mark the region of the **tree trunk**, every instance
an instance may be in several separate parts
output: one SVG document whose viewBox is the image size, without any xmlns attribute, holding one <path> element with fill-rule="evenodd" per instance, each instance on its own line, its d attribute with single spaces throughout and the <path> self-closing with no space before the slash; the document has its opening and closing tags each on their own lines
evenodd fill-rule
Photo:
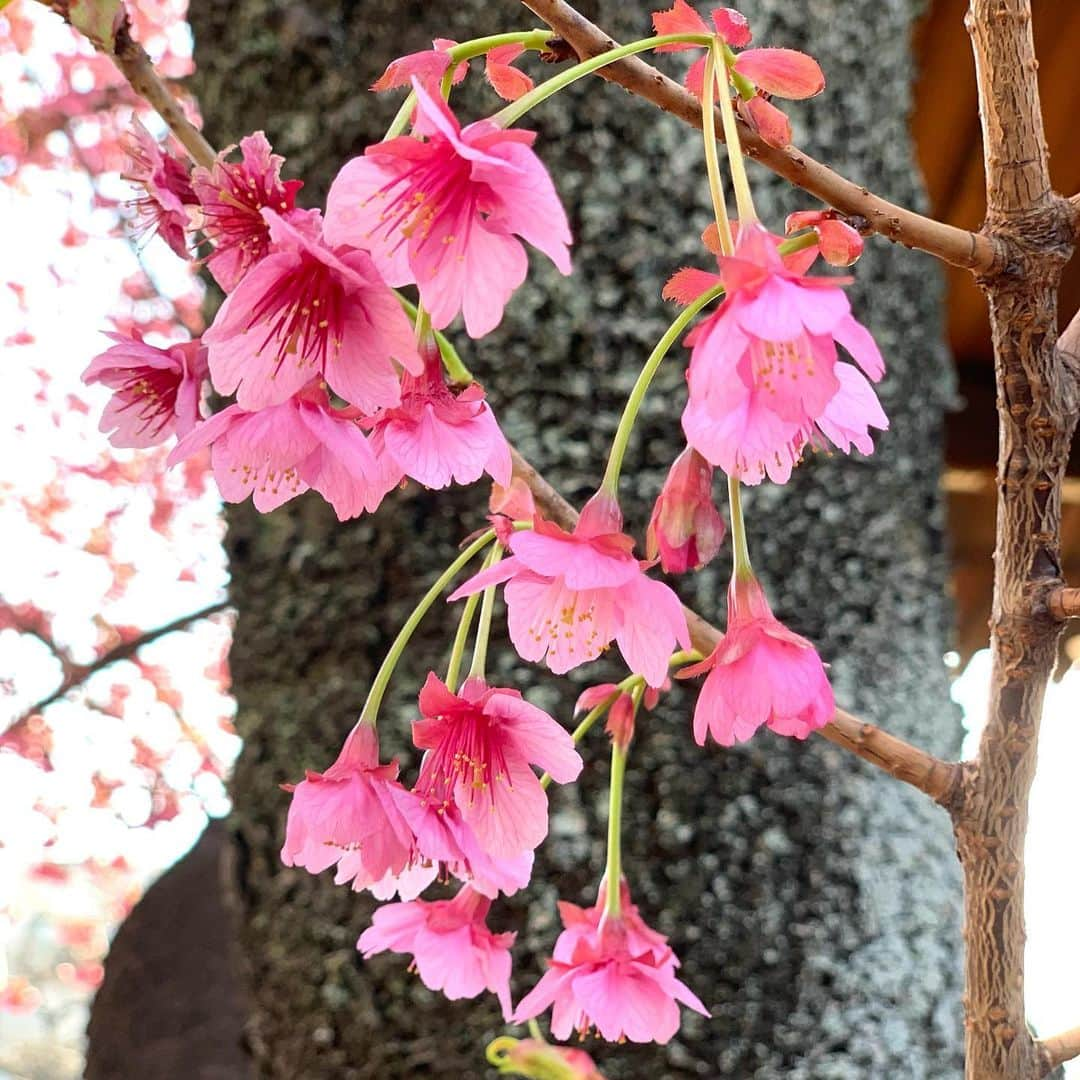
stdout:
<svg viewBox="0 0 1080 1080">
<path fill-rule="evenodd" d="M 691 693 L 677 687 L 642 724 L 630 758 L 624 866 L 645 916 L 671 937 L 686 981 L 714 1012 L 711 1022 L 690 1014 L 668 1047 L 594 1046 L 610 1077 L 953 1078 L 961 1069 L 959 883 L 947 816 L 915 791 L 872 772 L 816 737 L 804 744 L 763 734 L 736 751 L 696 748 L 690 734 Z M 426 493 L 413 486 L 389 499 L 377 516 L 340 526 L 317 496 L 307 496 L 264 518 L 247 505 L 230 509 L 228 541 L 238 619 L 231 661 L 245 746 L 232 783 L 236 897 L 243 915 L 242 945 L 254 1001 L 248 1034 L 262 1076 L 310 1078 L 483 1077 L 483 1043 L 502 1028 L 490 1002 L 450 1003 L 426 991 L 396 955 L 361 963 L 353 947 L 373 908 L 371 899 L 279 863 L 287 798 L 278 785 L 329 763 L 357 712 L 388 639 L 462 536 L 482 524 L 483 490 Z M 942 417 L 953 387 L 942 339 L 941 279 L 933 260 L 874 239 L 857 269 L 852 301 L 880 342 L 891 369 L 881 392 L 893 425 L 870 460 L 814 455 L 785 487 L 754 488 L 746 499 L 754 559 L 781 618 L 819 643 L 843 705 L 938 754 L 956 756 L 960 736 L 942 662 L 948 619 L 941 493 Z M 699 134 L 611 87 L 590 80 L 528 118 L 573 219 L 576 274 L 566 282 L 538 261 L 498 331 L 465 351 L 511 439 L 578 505 L 596 485 L 621 404 L 644 358 L 673 315 L 658 297 L 664 278 L 682 264 L 709 265 L 697 237 L 710 218 Z M 366 91 L 385 63 L 439 35 L 462 39 L 534 23 L 516 4 L 321 0 L 192 0 L 198 85 L 208 136 L 219 146 L 262 127 L 316 206 L 338 166 L 381 134 L 398 103 Z M 761 0 L 745 6 L 758 43 L 808 48 L 819 58 L 831 84 L 821 99 L 793 109 L 798 143 L 884 195 L 912 206 L 922 201 L 907 124 L 913 63 L 908 40 L 916 3 L 855 0 L 825 6 Z M 583 748 L 589 767 L 578 785 L 552 793 L 552 830 L 527 895 L 497 905 L 494 918 L 517 931 L 515 994 L 534 982 L 557 931 L 556 897 L 590 902 L 603 866 L 605 753 L 598 734 Z M 640 535 L 667 465 L 679 449 L 684 353 L 676 353 L 651 393 L 627 460 L 627 520 Z M 436 610 L 397 675 L 382 731 L 410 769 L 407 722 L 425 669 L 442 665 L 452 629 Z M 525 666 L 498 648 L 495 673 L 565 718 L 579 686 Z M 649 6 L 603 0 L 582 9 L 622 41 L 648 32 Z M 724 558 L 678 587 L 707 616 L 720 613 L 728 564 Z M 807 200 L 754 169 L 762 218 L 774 228 Z M 476 115 L 494 101 L 466 91 L 459 100 Z M 578 672 L 577 684 L 610 675 L 611 664 Z"/>
</svg>

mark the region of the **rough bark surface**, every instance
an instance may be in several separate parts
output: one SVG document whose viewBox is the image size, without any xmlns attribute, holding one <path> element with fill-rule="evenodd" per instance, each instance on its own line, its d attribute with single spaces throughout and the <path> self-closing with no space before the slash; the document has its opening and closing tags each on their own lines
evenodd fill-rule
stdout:
<svg viewBox="0 0 1080 1080">
<path fill-rule="evenodd" d="M 714 1012 L 711 1022 L 687 1014 L 681 1034 L 664 1048 L 595 1047 L 611 1077 L 951 1078 L 961 1070 L 957 876 L 946 815 L 915 791 L 889 781 L 818 738 L 804 745 L 763 735 L 736 752 L 696 749 L 689 734 L 689 694 L 676 689 L 642 727 L 631 755 L 624 862 L 639 903 L 684 960 L 683 974 Z M 229 545 L 239 617 L 231 662 L 245 747 L 233 783 L 237 898 L 244 914 L 243 947 L 255 1004 L 247 1031 L 261 1076 L 346 1078 L 483 1077 L 482 1042 L 500 1028 L 490 1003 L 450 1003 L 427 992 L 396 956 L 359 964 L 354 946 L 372 902 L 278 863 L 287 798 L 277 785 L 330 761 L 361 702 L 380 654 L 428 579 L 480 519 L 482 491 L 430 494 L 411 489 L 393 497 L 375 518 L 341 526 L 314 496 L 262 518 L 245 505 L 230 511 Z M 952 387 L 941 339 L 941 279 L 927 258 L 875 241 L 859 265 L 853 299 L 891 363 L 882 394 L 894 425 L 871 460 L 815 457 L 785 487 L 754 490 L 747 501 L 755 560 L 783 618 L 819 642 L 843 704 L 943 757 L 957 754 L 959 730 L 941 662 L 947 618 L 940 475 L 942 417 Z M 538 263 L 497 333 L 467 352 L 511 437 L 564 493 L 579 503 L 599 479 L 603 453 L 636 370 L 672 315 L 658 299 L 661 281 L 680 264 L 708 265 L 696 237 L 710 218 L 697 132 L 598 82 L 538 111 L 539 150 L 554 172 L 577 236 L 574 278 L 566 282 Z M 419 48 L 435 34 L 459 38 L 533 23 L 514 4 L 268 0 L 192 1 L 200 96 L 210 138 L 219 146 L 263 126 L 314 205 L 340 163 L 380 134 L 395 106 L 365 91 L 388 58 Z M 888 197 L 914 205 L 922 201 L 906 125 L 912 64 L 907 41 L 915 4 L 900 0 L 801 5 L 766 0 L 745 6 L 759 42 L 811 47 L 831 79 L 825 96 L 794 111 L 799 143 Z M 553 794 L 552 832 L 528 895 L 500 906 L 496 919 L 518 930 L 517 993 L 535 980 L 558 927 L 554 899 L 589 900 L 602 867 L 606 755 L 597 736 L 582 784 Z M 661 374 L 629 453 L 626 511 L 638 531 L 679 442 L 683 356 Z M 407 756 L 409 705 L 426 665 L 440 666 L 450 631 L 432 620 L 396 680 L 381 730 Z M 505 649 L 495 664 L 499 675 L 566 717 L 576 688 L 516 664 Z M 582 9 L 623 40 L 648 31 L 648 6 L 600 2 Z M 724 559 L 680 588 L 708 616 L 721 612 Z M 781 213 L 804 204 L 761 172 L 760 211 L 776 227 Z"/>
<path fill-rule="evenodd" d="M 995 357 L 999 413 L 998 512 L 991 636 L 993 662 L 990 712 L 962 811 L 956 822 L 957 847 L 964 870 L 966 967 L 966 1075 L 972 1080 L 1026 1080 L 1048 1071 L 1027 1028 L 1024 999 L 1024 848 L 1044 691 L 1055 665 L 1061 624 L 1048 608 L 1049 593 L 1060 584 L 1061 488 L 1076 420 L 1074 387 L 1056 353 L 1057 293 L 1061 270 L 1072 251 L 1072 216 L 1066 201 L 1052 192 L 1039 98 L 1029 0 L 972 0 L 967 19 L 975 55 L 983 129 L 988 211 L 984 229 L 1009 244 L 1010 272 L 981 282 L 988 298 Z"/>
</svg>

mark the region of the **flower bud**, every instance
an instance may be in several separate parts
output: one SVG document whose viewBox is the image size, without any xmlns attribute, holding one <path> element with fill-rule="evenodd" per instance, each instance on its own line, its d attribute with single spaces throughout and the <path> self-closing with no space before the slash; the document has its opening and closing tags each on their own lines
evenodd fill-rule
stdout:
<svg viewBox="0 0 1080 1080">
<path fill-rule="evenodd" d="M 713 467 L 696 451 L 687 447 L 674 462 L 654 507 L 647 531 L 647 553 L 650 560 L 659 556 L 663 570 L 669 573 L 681 573 L 702 567 L 716 555 L 725 533 L 724 523 L 711 498 Z"/>
</svg>

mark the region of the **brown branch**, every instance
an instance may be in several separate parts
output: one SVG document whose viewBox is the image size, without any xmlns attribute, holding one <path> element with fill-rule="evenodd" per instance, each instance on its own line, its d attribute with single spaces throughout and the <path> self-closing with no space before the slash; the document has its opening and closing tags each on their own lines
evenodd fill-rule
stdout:
<svg viewBox="0 0 1080 1080">
<path fill-rule="evenodd" d="M 842 710 L 838 710 L 833 720 L 820 732 L 822 736 L 896 778 L 922 791 L 939 804 L 950 810 L 958 803 L 962 766 L 944 761 Z M 537 505 L 547 518 L 564 528 L 571 529 L 577 520 L 577 512 L 516 449 L 512 449 L 514 475 L 522 479 L 532 492 Z M 712 652 L 722 637 L 722 633 L 692 609 L 684 606 L 693 645 L 700 652 L 706 655 Z"/>
<path fill-rule="evenodd" d="M 1061 587 L 1051 592 L 1048 598 L 1047 606 L 1052 617 L 1060 621 L 1080 616 L 1080 588 L 1074 587 Z"/>
<path fill-rule="evenodd" d="M 907 246 L 917 248 L 960 267 L 986 275 L 1000 268 L 1004 262 L 992 238 L 939 222 L 881 198 L 840 175 L 793 146 L 772 148 L 740 121 L 740 140 L 746 153 L 782 177 L 851 218 L 862 218 L 867 224 L 866 230 Z M 598 74 L 698 128 L 702 126 L 701 105 L 695 96 L 637 56 L 601 68 Z M 616 41 L 562 0 L 521 0 L 526 6 L 545 22 L 584 59 L 618 46 Z"/>
<path fill-rule="evenodd" d="M 14 727 L 40 712 L 86 682 L 92 675 L 118 662 L 132 658 L 141 648 L 167 635 L 184 629 L 194 623 L 226 609 L 230 601 L 220 601 L 180 617 L 168 623 L 120 643 L 103 653 L 87 665 L 72 665 L 66 669 L 63 679 L 54 690 L 28 708 L 10 727 Z"/>
<path fill-rule="evenodd" d="M 1043 1040 L 1038 1040 L 1036 1044 L 1040 1055 L 1040 1076 L 1044 1076 L 1063 1064 L 1080 1056 L 1080 1026 Z"/>
</svg>

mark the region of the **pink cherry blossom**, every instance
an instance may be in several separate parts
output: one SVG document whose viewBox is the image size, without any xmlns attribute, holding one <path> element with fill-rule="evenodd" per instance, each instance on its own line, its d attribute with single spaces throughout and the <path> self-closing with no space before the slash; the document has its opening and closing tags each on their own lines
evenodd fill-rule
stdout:
<svg viewBox="0 0 1080 1080">
<path fill-rule="evenodd" d="M 839 217 L 835 210 L 828 209 L 821 211 L 799 211 L 788 215 L 785 221 L 785 233 L 789 235 L 805 228 L 813 228 L 818 240 L 817 247 L 824 259 L 832 265 L 842 267 L 851 265 L 860 257 L 864 244 L 862 236 L 850 225 Z"/>
<path fill-rule="evenodd" d="M 515 101 L 534 87 L 534 81 L 527 74 L 512 66 L 513 61 L 525 52 L 523 45 L 511 43 L 491 49 L 486 55 L 485 64 L 485 78 L 498 95 L 506 101 Z"/>
<path fill-rule="evenodd" d="M 583 1036 L 594 1027 L 605 1040 L 667 1043 L 679 1029 L 679 1002 L 708 1017 L 706 1007 L 675 974 L 679 963 L 663 936 L 647 927 L 623 891 L 624 909 L 618 918 L 604 917 L 602 903 L 588 910 L 561 902 L 559 906 L 565 928 L 558 938 L 549 967 L 537 985 L 519 1004 L 512 1021 L 522 1023 L 553 1005 L 551 1029 L 555 1038 L 566 1039 L 575 1029 Z"/>
<path fill-rule="evenodd" d="M 512 933 L 493 933 L 487 928 L 486 919 L 492 901 L 465 885 L 452 900 L 418 901 L 383 905 L 374 912 L 371 926 L 359 937 L 358 946 L 365 959 L 385 950 L 412 955 L 416 969 L 424 985 L 432 990 L 441 991 L 450 1001 L 476 997 L 486 989 L 496 994 L 506 1020 L 512 1011 L 509 983 L 511 968 L 510 948 L 516 935 Z"/>
<path fill-rule="evenodd" d="M 454 801 L 437 802 L 419 793 L 402 791 L 398 798 L 398 805 L 415 836 L 416 854 L 413 861 L 418 867 L 425 868 L 428 875 L 425 885 L 437 877 L 444 879 L 451 875 L 486 896 L 494 898 L 500 893 L 511 895 L 528 884 L 531 877 L 534 858 L 532 850 L 523 851 L 516 855 L 495 859 L 484 850 L 471 827 Z M 402 899 L 411 898 L 402 893 Z"/>
<path fill-rule="evenodd" d="M 423 373 L 416 377 L 406 374 L 401 381 L 401 404 L 378 412 L 364 423 L 370 428 L 372 447 L 380 464 L 384 489 L 389 492 L 407 475 L 430 489 L 443 489 L 452 483 L 471 484 L 486 471 L 498 484 L 510 485 L 512 466 L 509 446 L 477 382 L 456 393 L 447 385 L 437 349 L 428 350 Z"/>
<path fill-rule="evenodd" d="M 563 274 L 570 273 L 568 221 L 550 177 L 531 147 L 536 133 L 503 129 L 487 118 L 462 128 L 445 103 L 413 79 L 419 107 L 416 131 L 424 140 L 404 136 L 368 147 L 364 155 L 346 163 L 333 183 L 328 196 L 326 231 L 330 242 L 369 249 L 385 279 L 394 287 L 414 283 L 436 329 L 444 327 L 461 311 L 470 337 L 481 337 L 498 325 L 509 297 L 526 277 L 527 257 L 519 237 L 548 255 Z"/>
<path fill-rule="evenodd" d="M 757 224 L 740 230 L 733 256 L 720 258 L 721 276 L 727 294 L 717 309 L 685 338 L 693 348 L 688 374 L 689 398 L 682 420 L 688 443 L 711 464 L 749 484 L 758 483 L 766 474 L 776 482 L 786 482 L 807 444 L 818 445 L 822 431 L 819 422 L 841 389 L 836 345 L 847 350 L 872 380 L 881 379 L 885 365 L 870 333 L 851 316 L 850 304 L 836 279 L 808 277 L 786 265 L 776 249 L 776 239 Z M 868 427 L 888 427 L 868 383 L 846 397 L 841 427 L 863 431 L 856 445 L 869 447 Z"/>
<path fill-rule="evenodd" d="M 224 500 L 239 503 L 251 495 L 257 510 L 268 512 L 312 487 L 332 504 L 340 521 L 376 509 L 384 493 L 377 462 L 355 418 L 355 410 L 332 410 L 326 393 L 315 384 L 284 403 L 251 413 L 233 404 L 197 426 L 172 450 L 167 463 L 174 465 L 206 446 L 211 446 L 211 467 Z"/>
<path fill-rule="evenodd" d="M 647 554 L 651 560 L 659 555 L 662 568 L 669 573 L 684 573 L 691 569 L 698 569 L 710 561 L 717 553 L 725 533 L 724 523 L 712 499 L 713 467 L 696 451 L 688 447 L 675 459 L 654 506 L 647 530 Z"/>
<path fill-rule="evenodd" d="M 441 81 L 452 61 L 448 51 L 459 43 L 451 39 L 437 38 L 432 43 L 432 48 L 405 55 L 392 61 L 370 89 L 376 93 L 410 85 L 414 77 L 432 94 L 438 93 Z M 468 68 L 466 60 L 456 64 L 452 79 L 452 85 L 457 85 L 465 78 Z"/>
<path fill-rule="evenodd" d="M 533 530 L 517 532 L 507 538 L 513 556 L 477 574 L 449 596 L 454 601 L 492 584 L 504 582 L 510 637 L 519 655 L 526 660 L 545 663 L 559 675 L 599 656 L 614 638 L 630 670 L 642 675 L 650 686 L 660 686 L 667 674 L 668 661 L 677 644 L 689 649 L 688 627 L 679 600 L 668 586 L 644 575 L 646 565 L 632 556 L 633 540 L 621 532 L 621 515 L 613 499 L 597 495 L 586 505 L 572 534 L 538 517 Z"/>
<path fill-rule="evenodd" d="M 754 579 L 734 579 L 729 589 L 727 632 L 712 654 L 701 663 L 679 671 L 679 678 L 707 672 L 694 712 L 694 738 L 702 746 L 709 734 L 723 747 L 748 740 L 763 724 L 778 734 L 804 739 L 813 731 L 825 726 L 835 714 L 835 699 L 821 660 L 812 643 L 788 629 L 773 616 L 760 584 Z"/>
<path fill-rule="evenodd" d="M 336 761 L 323 773 L 308 771 L 305 779 L 293 788 L 281 858 L 286 866 L 299 866 L 316 875 L 351 854 L 356 879 L 367 884 L 378 882 L 388 874 L 401 872 L 409 862 L 413 837 L 397 806 L 393 792 L 399 788 L 397 763 L 379 764 L 377 735 L 369 724 L 359 724 L 348 736 Z"/>
<path fill-rule="evenodd" d="M 142 188 L 144 193 L 135 201 L 137 231 L 141 236 L 157 232 L 173 251 L 182 258 L 189 258 L 186 232 L 189 222 L 188 207 L 197 203 L 186 168 L 177 158 L 161 147 L 138 119 L 132 118 L 132 134 L 125 146 L 130 161 L 123 177 Z"/>
<path fill-rule="evenodd" d="M 81 377 L 86 384 L 99 383 L 114 391 L 100 422 L 100 431 L 109 433 L 109 442 L 118 447 L 144 448 L 162 443 L 174 434 L 182 436 L 188 433 L 199 420 L 202 391 L 208 374 L 206 350 L 198 340 L 173 345 L 163 349 L 146 344 L 136 333 L 131 336 L 115 333 L 107 333 L 116 344 L 94 358 Z"/>
<path fill-rule="evenodd" d="M 400 388 L 395 362 L 417 375 L 423 369 L 409 320 L 366 252 L 324 244 L 315 212 L 295 212 L 287 218 L 266 207 L 260 211 L 268 225 L 273 251 L 252 267 L 225 301 L 203 339 L 208 346 L 211 377 L 219 394 L 236 393 L 237 404 L 249 411 L 283 403 L 315 377 L 321 377 L 338 396 L 367 413 L 400 403 Z"/>
<path fill-rule="evenodd" d="M 547 797 L 530 765 L 538 765 L 561 784 L 575 780 L 583 766 L 569 733 L 544 711 L 525 701 L 516 690 L 487 687 L 482 678 L 468 678 L 458 694 L 452 693 L 434 674 L 430 674 L 418 698 L 422 719 L 412 725 L 415 745 L 431 752 L 425 756 L 414 791 L 436 809 L 454 803 L 482 850 L 497 859 L 512 858 L 535 848 L 547 834 Z"/>
<path fill-rule="evenodd" d="M 274 154 L 264 133 L 260 131 L 240 140 L 241 161 L 237 163 L 226 160 L 234 146 L 219 153 L 211 170 L 199 166 L 192 172 L 192 185 L 201 207 L 201 227 L 215 247 L 205 261 L 215 279 L 225 292 L 231 292 L 250 268 L 271 252 L 270 226 L 260 211 L 265 207 L 287 217 L 294 211 L 296 193 L 304 185 L 298 180 L 281 181 L 280 174 L 285 159 Z"/>
</svg>

